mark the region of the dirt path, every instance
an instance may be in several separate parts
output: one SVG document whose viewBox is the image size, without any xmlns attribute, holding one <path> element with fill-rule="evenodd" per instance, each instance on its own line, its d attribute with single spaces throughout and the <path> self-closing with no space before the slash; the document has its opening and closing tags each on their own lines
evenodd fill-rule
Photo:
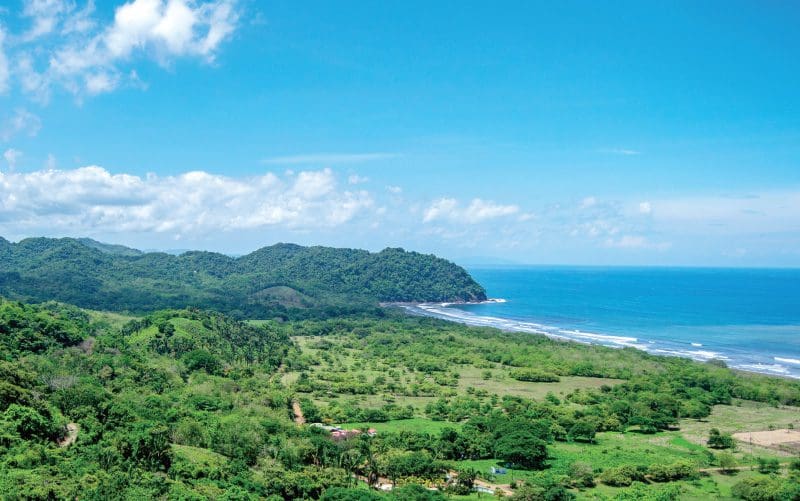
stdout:
<svg viewBox="0 0 800 501">
<path fill-rule="evenodd" d="M 292 405 L 294 416 L 294 420 L 296 424 L 300 425 L 305 424 L 306 421 L 298 400 L 293 400 Z"/>
<path fill-rule="evenodd" d="M 78 435 L 79 429 L 79 425 L 76 423 L 68 423 L 66 427 L 67 428 L 67 432 L 66 436 L 62 439 L 58 441 L 58 445 L 63 448 L 67 447 L 73 444 L 76 440 Z"/>
<path fill-rule="evenodd" d="M 474 482 L 475 486 L 483 487 L 484 488 L 489 489 L 493 492 L 496 492 L 498 490 L 502 491 L 505 496 L 511 496 L 515 493 L 511 489 L 509 484 L 493 484 L 477 479 Z"/>
</svg>

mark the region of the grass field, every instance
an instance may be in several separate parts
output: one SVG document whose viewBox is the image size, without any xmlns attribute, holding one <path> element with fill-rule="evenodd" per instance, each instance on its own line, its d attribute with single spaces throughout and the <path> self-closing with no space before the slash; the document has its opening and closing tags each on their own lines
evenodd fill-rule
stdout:
<svg viewBox="0 0 800 501">
<path fill-rule="evenodd" d="M 570 464 L 577 461 L 586 462 L 595 467 L 608 468 L 627 464 L 640 465 L 647 465 L 659 463 L 670 463 L 683 459 L 690 459 L 701 467 L 708 465 L 708 458 L 704 448 L 684 445 L 685 439 L 676 432 L 665 432 L 649 435 L 634 433 L 625 433 L 605 432 L 597 434 L 596 444 L 555 442 L 551 447 L 551 454 L 555 459 L 551 461 L 552 469 L 559 472 L 566 472 Z"/>
<path fill-rule="evenodd" d="M 747 401 L 735 401 L 733 406 L 715 406 L 710 416 L 702 420 L 692 420 L 686 419 L 681 421 L 681 432 L 688 440 L 695 444 L 704 445 L 711 428 L 716 428 L 725 433 L 731 433 L 768 430 L 772 428 L 787 428 L 790 423 L 796 428 L 800 429 L 800 408 L 784 406 L 776 407 L 765 404 Z M 787 453 L 742 442 L 738 442 L 737 455 L 741 458 L 749 455 L 785 457 Z"/>
<path fill-rule="evenodd" d="M 465 391 L 468 387 L 485 390 L 490 394 L 496 394 L 500 396 L 511 395 L 528 398 L 541 399 L 551 392 L 558 396 L 570 393 L 577 389 L 585 389 L 598 388 L 603 385 L 614 385 L 623 382 L 623 380 L 589 377 L 562 376 L 560 382 L 541 383 L 518 381 L 508 376 L 508 371 L 500 369 L 488 370 L 493 375 L 488 379 L 484 379 L 483 375 L 486 370 L 473 367 L 460 367 L 459 372 L 459 390 Z"/>
<path fill-rule="evenodd" d="M 172 444 L 171 448 L 177 459 L 186 461 L 195 465 L 201 466 L 205 468 L 219 467 L 223 466 L 228 462 L 228 458 L 220 454 L 214 452 L 208 449 L 176 444 Z"/>
<path fill-rule="evenodd" d="M 404 431 L 408 431 L 420 433 L 439 434 L 442 430 L 447 428 L 460 429 L 462 424 L 442 421 L 437 421 L 421 418 L 415 418 L 411 419 L 390 421 L 379 423 L 370 423 L 366 422 L 356 423 L 347 423 L 339 424 L 339 426 L 345 429 L 351 429 L 374 428 L 379 432 L 394 433 Z"/>
<path fill-rule="evenodd" d="M 536 399 L 543 399 L 549 392 L 561 397 L 578 389 L 591 389 L 621 383 L 623 380 L 588 377 L 562 377 L 561 381 L 549 383 L 517 381 L 508 375 L 511 368 L 497 365 L 492 369 L 479 368 L 466 365 L 455 365 L 452 369 L 457 375 L 458 382 L 456 387 L 440 387 L 445 391 L 455 392 L 463 394 L 473 390 L 500 397 L 510 395 Z M 364 361 L 363 356 L 358 350 L 344 346 L 339 337 L 331 336 L 325 339 L 337 343 L 337 349 L 333 351 L 320 349 L 315 345 L 324 338 L 319 337 L 297 336 L 292 338 L 304 353 L 319 363 L 308 368 L 311 374 L 338 373 L 348 372 L 370 382 L 379 377 L 385 377 L 390 367 L 377 361 Z M 342 395 L 338 394 L 314 395 L 313 399 L 316 404 L 347 401 L 354 402 L 363 407 L 379 407 L 389 402 L 402 406 L 412 405 L 420 415 L 427 404 L 436 400 L 439 396 L 416 396 L 397 393 L 379 392 L 371 395 Z M 415 382 L 421 375 L 405 367 L 394 367 L 400 374 L 399 381 L 406 386 Z M 288 387 L 295 382 L 300 374 L 296 372 L 289 372 L 281 376 L 281 382 Z M 428 383 L 433 380 L 428 376 Z"/>
<path fill-rule="evenodd" d="M 119 328 L 131 320 L 135 319 L 136 317 L 119 313 L 88 310 L 87 311 L 93 321 L 106 321 L 114 328 Z"/>
<path fill-rule="evenodd" d="M 636 494 L 653 494 L 668 489 L 679 489 L 679 500 L 684 501 L 733 500 L 731 492 L 732 486 L 743 479 L 761 475 L 752 471 L 741 471 L 731 475 L 716 473 L 706 474 L 695 480 L 660 484 L 654 483 L 642 485 Z M 606 500 L 613 499 L 631 488 L 617 488 L 599 484 L 594 488 L 575 492 L 578 500 Z M 633 499 L 629 497 L 625 499 Z"/>
<path fill-rule="evenodd" d="M 710 416 L 704 420 L 682 419 L 678 430 L 650 434 L 607 432 L 597 433 L 595 444 L 558 442 L 548 445 L 550 457 L 547 469 L 541 472 L 516 470 L 501 476 L 490 476 L 490 468 L 499 464 L 495 459 L 457 461 L 457 466 L 475 468 L 487 481 L 497 485 L 508 485 L 512 480 L 542 483 L 542 476 L 564 479 L 573 463 L 587 463 L 598 475 L 603 469 L 626 465 L 645 468 L 655 464 L 669 464 L 688 459 L 701 470 L 699 479 L 661 484 L 639 484 L 629 488 L 617 488 L 598 483 L 595 488 L 574 492 L 579 499 L 619 499 L 661 498 L 677 491 L 681 500 L 731 499 L 731 487 L 743 479 L 760 473 L 745 469 L 726 476 L 718 472 L 717 451 L 709 450 L 705 445 L 711 428 L 717 428 L 724 433 L 732 433 L 794 427 L 800 429 L 800 408 L 778 407 L 746 401 L 735 401 L 733 406 L 716 406 Z M 406 431 L 437 435 L 445 428 L 461 428 L 461 424 L 425 418 L 425 406 L 441 397 L 406 395 L 407 391 L 388 392 L 388 386 L 381 386 L 374 381 L 392 378 L 404 390 L 423 381 L 437 386 L 443 395 L 471 395 L 484 403 L 494 395 L 501 397 L 509 395 L 542 401 L 550 393 L 560 398 L 579 389 L 591 389 L 623 383 L 620 379 L 562 376 L 559 382 L 546 383 L 518 381 L 509 376 L 513 368 L 492 362 L 478 367 L 461 363 L 451 363 L 444 374 L 451 380 L 445 384 L 436 379 L 437 374 L 424 373 L 401 365 L 394 365 L 361 352 L 345 337 L 298 337 L 292 338 L 313 363 L 306 372 L 322 381 L 336 381 L 337 374 L 345 374 L 378 387 L 374 394 L 336 394 L 325 389 L 305 394 L 320 406 L 335 402 L 361 408 L 379 408 L 388 403 L 414 407 L 415 418 L 382 422 L 346 422 L 337 424 L 346 429 L 375 428 L 379 434 Z M 785 461 L 787 454 L 771 449 L 739 443 L 733 454 L 740 467 L 753 466 L 758 458 L 778 458 Z M 282 375 L 281 381 L 289 387 L 297 381 L 300 373 L 290 372 Z M 493 498 L 489 494 L 475 493 L 469 496 L 455 496 L 451 499 L 475 500 Z M 333 343 L 335 349 L 326 348 L 321 339 Z M 578 409 L 581 405 L 566 403 Z"/>
<path fill-rule="evenodd" d="M 667 464 L 682 460 L 691 460 L 700 468 L 714 468 L 713 460 L 705 447 L 686 438 L 681 430 L 649 434 L 605 432 L 597 434 L 597 444 L 555 442 L 549 446 L 551 458 L 548 468 L 544 474 L 553 475 L 565 475 L 573 462 L 587 463 L 597 470 L 624 465 L 648 466 L 654 464 Z M 697 500 L 708 499 L 724 499 L 730 496 L 730 487 L 743 478 L 758 474 L 749 470 L 742 470 L 728 476 L 715 471 L 706 472 L 697 480 L 672 483 L 681 487 L 681 499 Z M 381 423 L 342 423 L 342 428 L 355 429 L 370 427 L 385 433 L 404 431 L 422 432 L 436 434 L 446 427 L 458 428 L 458 424 L 417 418 Z M 475 468 L 484 477 L 496 484 L 509 484 L 512 480 L 521 481 L 534 479 L 543 473 L 534 471 L 512 470 L 506 475 L 490 476 L 490 468 L 499 464 L 496 459 L 459 461 L 458 466 Z M 580 499 L 596 499 L 613 498 L 623 490 L 599 484 L 596 488 L 577 493 Z M 740 452 L 735 454 L 742 466 L 755 464 L 755 456 Z M 654 484 L 643 488 L 655 493 L 667 484 Z M 477 494 L 462 499 L 482 499 L 488 496 Z M 760 457 L 775 457 L 774 451 L 765 451 Z"/>
<path fill-rule="evenodd" d="M 596 469 L 600 469 L 625 465 L 640 465 L 645 466 L 658 463 L 670 463 L 684 459 L 690 460 L 702 467 L 708 466 L 708 456 L 704 453 L 704 449 L 688 442 L 675 432 L 668 432 L 651 435 L 644 435 L 633 433 L 615 433 L 608 432 L 597 434 L 597 444 L 555 442 L 548 447 L 551 458 L 549 462 L 549 473 L 566 474 L 571 464 L 575 462 L 587 463 Z M 497 465 L 497 460 L 488 459 L 486 460 L 464 461 L 458 463 L 476 469 L 484 474 L 488 473 L 491 467 Z M 539 473 L 514 469 L 513 476 L 518 479 L 531 478 Z M 502 483 L 503 478 L 498 477 L 498 482 Z M 504 479 L 510 481 L 510 475 Z"/>
</svg>

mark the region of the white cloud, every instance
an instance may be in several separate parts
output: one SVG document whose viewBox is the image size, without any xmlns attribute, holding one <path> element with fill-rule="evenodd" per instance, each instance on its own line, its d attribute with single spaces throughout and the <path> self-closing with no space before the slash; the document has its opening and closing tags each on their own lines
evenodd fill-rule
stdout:
<svg viewBox="0 0 800 501">
<path fill-rule="evenodd" d="M 69 16 L 65 18 L 62 24 L 61 34 L 66 35 L 86 33 L 95 28 L 97 22 L 91 17 L 95 9 L 93 0 L 87 0 L 86 4 L 82 10 L 72 12 Z"/>
<path fill-rule="evenodd" d="M 28 31 L 17 37 L 16 51 L 13 56 L 15 72 L 23 90 L 38 101 L 46 103 L 54 86 L 59 85 L 77 96 L 92 95 L 111 91 L 130 81 L 134 87 L 140 84 L 134 71 L 122 68 L 137 56 L 153 59 L 165 66 L 178 57 L 196 57 L 208 63 L 213 62 L 222 43 L 230 38 L 235 30 L 239 19 L 238 0 L 131 0 L 116 8 L 112 22 L 103 24 L 95 19 L 93 1 L 89 1 L 78 11 L 75 2 L 62 0 L 27 0 L 21 14 L 32 21 Z"/>
<path fill-rule="evenodd" d="M 474 199 L 466 209 L 465 214 L 467 221 L 474 222 L 481 222 L 486 220 L 509 215 L 516 214 L 519 210 L 518 206 L 514 205 L 500 205 L 478 199 Z"/>
<path fill-rule="evenodd" d="M 18 160 L 23 155 L 21 151 L 12 148 L 8 148 L 4 153 L 3 156 L 7 163 L 10 169 L 13 170 L 16 166 Z"/>
<path fill-rule="evenodd" d="M 515 214 L 519 211 L 519 207 L 515 205 L 502 205 L 487 201 L 477 198 L 472 200 L 468 206 L 464 207 L 455 199 L 451 198 L 442 198 L 432 203 L 424 212 L 422 221 L 426 223 L 438 220 L 443 220 L 468 224 L 477 224 L 492 219 L 498 218 Z"/>
<path fill-rule="evenodd" d="M 597 204 L 597 200 L 594 196 L 590 196 L 585 198 L 584 198 L 581 203 L 581 208 L 589 208 L 594 206 Z"/>
<path fill-rule="evenodd" d="M 367 191 L 340 190 L 335 177 L 330 170 L 300 172 L 295 176 L 279 177 L 271 173 L 249 178 L 233 178 L 197 171 L 166 177 L 113 174 L 100 167 L 90 166 L 72 170 L 43 170 L 27 173 L 0 173 L 0 231 L 11 234 L 45 233 L 49 231 L 93 232 L 167 232 L 181 235 L 272 227 L 295 229 L 329 228 L 347 223 L 373 206 L 373 199 Z"/>
<path fill-rule="evenodd" d="M 49 101 L 51 90 L 51 82 L 49 78 L 45 73 L 37 71 L 33 57 L 29 54 L 23 53 L 16 57 L 15 77 L 18 79 L 23 91 L 30 96 L 36 101 L 43 104 Z"/>
<path fill-rule="evenodd" d="M 74 9 L 74 5 L 70 2 L 62 0 L 25 0 L 22 12 L 22 16 L 31 19 L 32 25 L 28 32 L 23 35 L 23 40 L 30 41 L 54 32 L 63 15 Z"/>
<path fill-rule="evenodd" d="M 23 134 L 32 137 L 37 135 L 41 127 L 41 121 L 38 116 L 30 112 L 23 108 L 18 108 L 13 114 L 5 119 L 0 126 L 0 140 L 7 141 L 18 134 Z"/>
<path fill-rule="evenodd" d="M 88 94 L 95 95 L 112 91 L 117 87 L 119 80 L 119 76 L 115 74 L 110 74 L 106 72 L 98 72 L 100 73 L 90 74 L 85 77 L 85 87 Z"/>
<path fill-rule="evenodd" d="M 359 163 L 394 158 L 400 155 L 395 153 L 378 152 L 374 153 L 321 153 L 297 155 L 272 157 L 262 160 L 262 163 L 276 165 L 298 165 L 307 164 L 326 165 Z"/>
<path fill-rule="evenodd" d="M 47 158 L 45 162 L 45 168 L 49 170 L 52 170 L 56 168 L 57 164 L 56 157 L 52 154 L 48 154 Z"/>
<path fill-rule="evenodd" d="M 671 248 L 671 243 L 667 242 L 652 242 L 646 237 L 639 235 L 623 235 L 616 239 L 610 238 L 605 241 L 605 246 L 608 247 L 626 249 L 648 249 L 665 250 Z"/>
<path fill-rule="evenodd" d="M 642 214 L 650 214 L 652 211 L 652 206 L 650 202 L 640 202 L 638 206 L 639 212 Z"/>
<path fill-rule="evenodd" d="M 450 219 L 454 217 L 458 208 L 458 201 L 452 198 L 441 198 L 430 205 L 425 211 L 423 217 L 423 222 L 431 222 L 440 219 Z"/>
<path fill-rule="evenodd" d="M 348 183 L 352 185 L 362 184 L 368 182 L 369 178 L 365 177 L 355 174 L 348 176 Z"/>
<path fill-rule="evenodd" d="M 772 232 L 800 232 L 800 191 L 785 190 L 781 191 L 776 190 L 738 196 L 703 196 L 655 200 L 651 201 L 652 219 L 659 227 L 669 231 L 679 231 L 684 234 L 764 234 Z"/>
<path fill-rule="evenodd" d="M 220 43 L 231 34 L 239 17 L 230 0 L 222 0 L 200 3 L 183 0 L 134 0 L 123 5 L 116 10 L 114 24 L 95 42 L 102 47 L 97 53 L 91 43 L 83 49 L 101 60 L 127 58 L 137 49 L 158 51 L 160 57 L 190 55 L 199 56 L 213 60 L 215 51 Z"/>
<path fill-rule="evenodd" d="M 397 195 L 402 193 L 403 191 L 402 187 L 398 186 L 391 185 L 386 187 L 387 190 L 391 193 Z"/>
</svg>

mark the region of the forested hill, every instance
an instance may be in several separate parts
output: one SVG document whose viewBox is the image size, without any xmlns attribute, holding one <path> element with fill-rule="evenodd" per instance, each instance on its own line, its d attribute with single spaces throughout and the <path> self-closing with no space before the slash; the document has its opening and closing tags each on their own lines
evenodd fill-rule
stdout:
<svg viewBox="0 0 800 501">
<path fill-rule="evenodd" d="M 485 299 L 485 291 L 464 269 L 446 260 L 401 249 L 389 248 L 377 253 L 361 250 L 279 244 L 263 248 L 245 256 L 234 258 L 218 253 L 194 251 L 177 256 L 159 252 L 147 253 L 121 246 L 105 244 L 88 239 L 63 239 L 32 238 L 12 243 L 0 237 L 0 296 L 29 301 L 57 300 L 88 308 L 115 311 L 144 312 L 167 308 L 199 307 L 215 309 L 241 317 L 260 318 L 279 316 L 295 318 L 339 314 L 377 306 L 378 301 L 464 301 Z"/>
</svg>

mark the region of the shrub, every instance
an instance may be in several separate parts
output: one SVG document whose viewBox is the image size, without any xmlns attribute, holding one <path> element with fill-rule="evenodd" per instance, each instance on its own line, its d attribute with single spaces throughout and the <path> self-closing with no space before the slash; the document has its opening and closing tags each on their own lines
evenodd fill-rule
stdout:
<svg viewBox="0 0 800 501">
<path fill-rule="evenodd" d="M 733 472 L 738 464 L 735 457 L 731 454 L 727 452 L 723 452 L 718 455 L 717 459 L 723 473 L 729 473 Z"/>
<path fill-rule="evenodd" d="M 653 464 L 648 469 L 648 474 L 653 481 L 660 482 L 667 482 L 696 477 L 698 472 L 695 464 L 689 461 L 678 461 L 671 464 Z"/>
<path fill-rule="evenodd" d="M 533 369 L 520 369 L 512 371 L 508 374 L 514 379 L 521 381 L 532 382 L 559 382 L 560 380 L 559 376 Z"/>
<path fill-rule="evenodd" d="M 800 483 L 796 482 L 791 479 L 784 479 L 774 476 L 768 477 L 753 477 L 745 479 L 735 484 L 732 488 L 732 496 L 749 501 L 779 501 L 800 499 Z"/>
<path fill-rule="evenodd" d="M 607 485 L 617 487 L 625 487 L 629 486 L 635 481 L 639 481 L 644 480 L 644 475 L 635 466 L 629 465 L 624 465 L 622 466 L 608 469 L 602 472 L 599 477 L 601 482 Z"/>
<path fill-rule="evenodd" d="M 780 463 L 778 459 L 772 458 L 758 458 L 757 461 L 758 467 L 758 471 L 763 474 L 775 474 L 780 472 Z"/>
<path fill-rule="evenodd" d="M 354 489 L 338 487 L 334 487 L 326 490 L 320 499 L 322 501 L 378 501 L 383 498 L 381 496 L 368 490 L 360 489 Z"/>
<path fill-rule="evenodd" d="M 571 485 L 575 487 L 594 487 L 595 485 L 594 474 L 593 469 L 590 464 L 581 462 L 576 462 L 571 464 L 568 471 Z"/>
<path fill-rule="evenodd" d="M 574 441 L 594 443 L 597 428 L 594 422 L 585 418 L 577 421 L 570 429 L 568 435 L 570 439 Z"/>
<path fill-rule="evenodd" d="M 710 448 L 719 449 L 730 449 L 735 447 L 735 441 L 730 434 L 722 434 L 717 428 L 713 428 L 710 430 L 709 437 L 707 443 Z"/>
</svg>

